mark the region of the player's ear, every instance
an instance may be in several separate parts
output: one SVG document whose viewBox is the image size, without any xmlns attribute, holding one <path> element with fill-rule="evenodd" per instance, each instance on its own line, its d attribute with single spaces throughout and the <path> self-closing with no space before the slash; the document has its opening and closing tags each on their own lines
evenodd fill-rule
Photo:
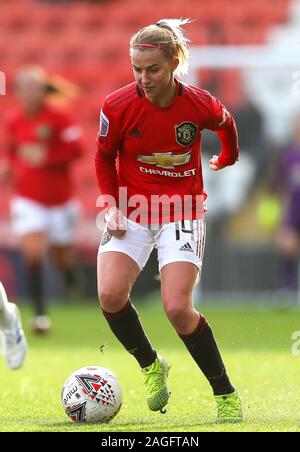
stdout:
<svg viewBox="0 0 300 452">
<path fill-rule="evenodd" d="M 174 57 L 172 64 L 172 71 L 174 72 L 177 68 L 179 64 L 179 59 L 176 57 Z"/>
</svg>

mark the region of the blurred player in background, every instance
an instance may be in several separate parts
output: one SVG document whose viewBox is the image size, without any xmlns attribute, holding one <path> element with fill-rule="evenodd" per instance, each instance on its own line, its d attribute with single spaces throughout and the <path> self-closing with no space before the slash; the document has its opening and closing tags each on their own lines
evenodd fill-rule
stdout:
<svg viewBox="0 0 300 452">
<path fill-rule="evenodd" d="M 72 248 L 74 230 L 80 207 L 74 197 L 71 174 L 71 164 L 82 155 L 81 130 L 70 118 L 63 108 L 53 104 L 64 98 L 64 92 L 67 82 L 60 88 L 43 69 L 37 66 L 27 66 L 20 70 L 15 79 L 16 94 L 20 102 L 20 107 L 9 115 L 6 124 L 5 150 L 6 166 L 2 168 L 2 179 L 14 176 L 15 194 L 11 204 L 12 223 L 13 231 L 20 237 L 20 246 L 26 262 L 29 295 L 34 307 L 35 317 L 33 328 L 37 333 L 45 333 L 50 329 L 51 322 L 47 314 L 43 291 L 42 274 L 44 254 L 48 245 L 54 265 L 63 273 L 67 288 L 75 285 L 74 256 Z"/>
<path fill-rule="evenodd" d="M 278 245 L 282 260 L 280 287 L 282 294 L 289 295 L 295 293 L 298 287 L 298 264 L 300 253 L 300 118 L 297 118 L 294 129 L 293 137 L 289 145 L 283 151 L 279 163 L 276 180 L 277 191 L 279 194 L 282 204 L 282 217 L 278 237 Z"/>
<path fill-rule="evenodd" d="M 26 357 L 28 348 L 27 343 L 21 323 L 21 319 L 19 311 L 15 304 L 8 302 L 5 290 L 1 282 L 0 283 L 0 334 L 4 339 L 4 355 L 8 365 L 12 369 L 17 369 L 21 367 Z"/>
<path fill-rule="evenodd" d="M 188 59 L 187 44 L 181 26 L 188 21 L 166 19 L 144 28 L 133 36 L 130 43 L 130 52 L 135 81 L 107 97 L 101 112 L 101 119 L 96 160 L 96 170 L 101 194 L 116 200 L 116 206 L 112 206 L 107 213 L 107 227 L 102 237 L 98 258 L 98 288 L 101 307 L 111 329 L 122 344 L 137 360 L 144 376 L 149 410 L 163 412 L 170 396 L 166 383 L 169 367 L 165 359 L 159 356 L 148 340 L 135 309 L 128 297 L 136 279 L 146 263 L 153 248 L 157 245 L 163 305 L 168 318 L 195 361 L 211 384 L 218 409 L 218 422 L 233 422 L 242 420 L 241 398 L 229 379 L 211 329 L 205 317 L 194 309 L 192 298 L 193 289 L 200 275 L 205 241 L 205 226 L 203 200 L 206 196 L 203 187 L 200 151 L 201 130 L 206 128 L 217 132 L 222 145 L 221 154 L 210 159 L 210 168 L 215 171 L 234 164 L 238 157 L 237 132 L 233 118 L 219 101 L 208 92 L 179 82 L 174 76 L 175 69 L 183 72 L 187 69 Z M 183 202 L 185 196 L 192 198 L 190 208 L 182 212 L 171 206 L 172 201 L 165 201 L 170 208 L 168 216 L 161 212 L 153 212 L 153 195 L 178 195 Z M 148 210 L 133 220 L 135 205 L 128 206 L 129 198 L 137 195 L 147 201 Z M 120 187 L 127 187 L 127 206 L 119 204 Z M 127 217 L 122 211 L 125 206 Z"/>
</svg>

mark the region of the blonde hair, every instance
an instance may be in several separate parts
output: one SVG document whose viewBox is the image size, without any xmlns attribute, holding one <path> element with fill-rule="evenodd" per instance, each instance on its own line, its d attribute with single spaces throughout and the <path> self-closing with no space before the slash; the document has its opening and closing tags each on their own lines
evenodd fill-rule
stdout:
<svg viewBox="0 0 300 452">
<path fill-rule="evenodd" d="M 177 72 L 185 75 L 188 71 L 189 50 L 187 46 L 189 41 L 185 36 L 182 26 L 190 22 L 190 19 L 162 19 L 153 24 L 145 27 L 132 36 L 130 42 L 130 55 L 133 48 L 137 46 L 140 50 L 148 48 L 156 48 L 162 50 L 167 53 L 170 58 L 178 58 L 179 64 L 177 68 Z"/>
<path fill-rule="evenodd" d="M 17 73 L 14 80 L 15 84 L 16 87 L 25 80 L 31 79 L 36 81 L 40 84 L 45 86 L 45 88 L 48 81 L 48 76 L 46 71 L 41 67 L 37 65 L 33 64 L 29 64 L 24 66 L 23 66 Z"/>
</svg>

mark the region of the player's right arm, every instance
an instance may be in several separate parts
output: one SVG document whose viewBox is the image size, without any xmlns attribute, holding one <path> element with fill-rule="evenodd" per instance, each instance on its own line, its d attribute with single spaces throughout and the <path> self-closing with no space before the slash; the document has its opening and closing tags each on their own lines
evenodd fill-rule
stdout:
<svg viewBox="0 0 300 452">
<path fill-rule="evenodd" d="M 97 140 L 97 148 L 95 160 L 96 174 L 99 188 L 101 196 L 108 196 L 113 198 L 115 202 L 115 206 L 110 206 L 106 214 L 107 228 L 108 232 L 112 235 L 119 238 L 124 235 L 125 231 L 122 214 L 118 208 L 118 178 L 116 166 L 116 162 L 121 139 L 121 134 L 118 122 L 110 110 L 106 100 L 100 114 L 100 125 Z"/>
<path fill-rule="evenodd" d="M 221 144 L 221 151 L 219 155 L 214 155 L 209 162 L 211 170 L 217 171 L 233 164 L 237 161 L 239 157 L 238 136 L 235 122 L 232 116 L 216 97 L 210 96 L 210 117 L 207 126 L 208 129 L 216 132 Z"/>
</svg>

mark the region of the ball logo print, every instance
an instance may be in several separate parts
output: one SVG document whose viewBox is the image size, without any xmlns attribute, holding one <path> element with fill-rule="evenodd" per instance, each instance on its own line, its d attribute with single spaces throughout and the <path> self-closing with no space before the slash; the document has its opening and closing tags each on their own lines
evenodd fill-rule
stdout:
<svg viewBox="0 0 300 452">
<path fill-rule="evenodd" d="M 72 408 L 68 408 L 67 414 L 68 414 L 71 419 L 75 422 L 83 422 L 85 421 L 86 409 L 86 402 L 83 402 L 83 403 L 76 405 L 75 404 Z"/>
<path fill-rule="evenodd" d="M 67 415 L 75 422 L 107 423 L 114 418 L 121 408 L 122 402 L 122 390 L 118 380 L 114 374 L 108 369 L 96 366 L 89 366 L 78 369 L 68 377 L 63 386 L 61 398 L 63 406 Z"/>
</svg>

